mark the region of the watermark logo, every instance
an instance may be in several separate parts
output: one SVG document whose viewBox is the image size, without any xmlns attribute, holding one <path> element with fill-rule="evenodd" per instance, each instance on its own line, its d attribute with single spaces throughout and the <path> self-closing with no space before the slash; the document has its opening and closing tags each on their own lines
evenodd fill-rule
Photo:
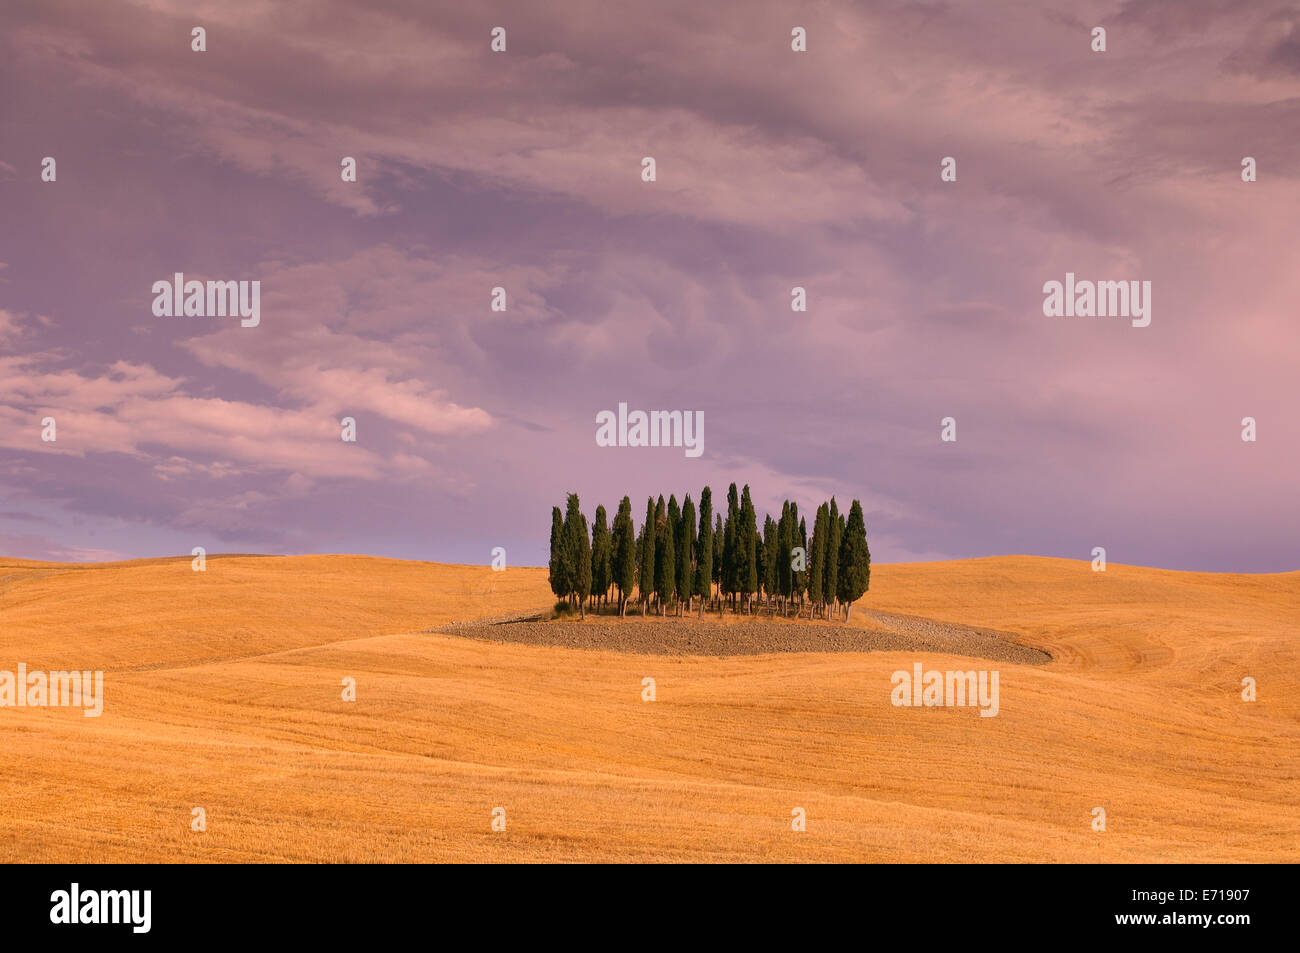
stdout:
<svg viewBox="0 0 1300 953">
<path fill-rule="evenodd" d="M 704 411 L 628 411 L 626 403 L 619 403 L 617 412 L 603 409 L 596 414 L 596 444 L 601 447 L 683 447 L 687 458 L 699 458 L 704 450 Z"/>
<path fill-rule="evenodd" d="M 891 683 L 894 687 L 891 693 L 891 703 L 896 707 L 958 707 L 979 705 L 981 717 L 995 717 L 999 710 L 999 671 L 923 671 L 922 663 L 914 663 L 913 671 L 899 670 L 892 674 Z"/>
<path fill-rule="evenodd" d="M 103 711 L 103 671 L 74 671 L 28 672 L 26 663 L 18 663 L 17 672 L 0 670 L 0 708 L 11 707 L 84 707 L 84 717 L 99 717 Z"/>
<path fill-rule="evenodd" d="M 68 891 L 56 890 L 50 896 L 51 903 L 50 922 L 58 925 L 93 924 L 131 924 L 134 933 L 141 934 L 151 932 L 151 890 L 118 890 L 82 891 L 78 883 L 73 882 Z"/>
<path fill-rule="evenodd" d="M 1042 290 L 1045 296 L 1043 314 L 1049 317 L 1130 317 L 1133 327 L 1147 327 L 1151 322 L 1151 281 L 1076 281 L 1074 272 L 1067 272 L 1064 283 L 1053 280 L 1044 283 Z"/>
<path fill-rule="evenodd" d="M 155 296 L 152 306 L 152 314 L 157 317 L 215 317 L 238 316 L 242 327 L 257 327 L 260 322 L 260 280 L 212 281 L 184 280 L 184 272 L 177 272 L 171 282 L 160 280 L 153 283 L 152 292 Z"/>
</svg>

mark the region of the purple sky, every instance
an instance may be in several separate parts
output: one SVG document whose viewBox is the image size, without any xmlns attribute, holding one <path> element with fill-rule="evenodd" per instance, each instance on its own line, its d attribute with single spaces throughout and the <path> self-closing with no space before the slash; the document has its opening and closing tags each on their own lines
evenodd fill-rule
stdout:
<svg viewBox="0 0 1300 953">
<path fill-rule="evenodd" d="M 1111 561 L 1190 569 L 1269 571 L 1300 569 L 1300 343 L 1300 9 L 1293 3 L 1186 0 L 1178 3 L 482 2 L 10 2 L 0 21 L 0 554 L 32 558 L 94 560 L 190 552 L 352 552 L 486 564 L 501 545 L 513 566 L 545 561 L 551 507 L 574 489 L 589 513 L 630 493 L 639 520 L 647 494 L 750 482 L 760 514 L 788 495 L 809 509 L 828 495 L 862 498 L 877 562 L 1028 552 L 1085 559 L 1101 545 Z M 241 329 L 237 319 L 153 317 L 151 285 L 179 270 L 190 278 L 262 281 L 261 326 Z M 703 410 L 706 452 L 595 446 L 595 414 L 623 401 L 634 409 Z M 1152 281 L 1152 322 L 1043 316 L 1043 283 L 1069 272 L 1083 279 Z M 359 183 L 340 181 L 342 156 L 358 158 Z M 343 415 L 358 419 L 358 443 L 338 439 Z M 808 288 L 808 313 L 790 311 L 793 285 Z M 489 311 L 490 288 L 506 287 L 509 311 Z M 941 157 L 957 157 L 958 181 L 940 182 Z M 1241 182 L 1241 157 L 1257 158 L 1259 181 Z M 507 28 L 507 53 L 489 51 L 492 27 Z M 939 441 L 942 417 L 957 418 L 957 443 Z M 807 28 L 808 53 L 790 51 L 792 27 Z M 190 51 L 191 27 L 206 27 L 208 52 Z M 1107 53 L 1091 52 L 1092 27 L 1107 27 Z M 658 182 L 640 181 L 644 155 L 657 158 Z M 1242 417 L 1258 420 L 1258 442 L 1241 441 Z M 42 157 L 57 159 L 57 182 L 40 181 Z M 40 441 L 44 416 L 57 418 L 57 442 Z"/>
</svg>

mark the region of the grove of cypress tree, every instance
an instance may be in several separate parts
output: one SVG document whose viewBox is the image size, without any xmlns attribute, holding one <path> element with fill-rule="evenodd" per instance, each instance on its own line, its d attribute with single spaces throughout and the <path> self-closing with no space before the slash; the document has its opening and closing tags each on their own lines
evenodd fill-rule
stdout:
<svg viewBox="0 0 1300 953">
<path fill-rule="evenodd" d="M 799 619 L 807 602 L 810 619 L 850 618 L 851 606 L 869 589 L 870 557 L 861 502 L 853 499 L 847 519 L 834 496 L 817 507 L 811 533 L 795 502 L 784 500 L 779 520 L 766 513 L 760 531 L 749 485 L 730 483 L 725 516 L 714 511 L 710 486 L 703 487 L 698 512 L 689 492 L 679 507 L 676 495 L 647 497 L 646 519 L 638 534 L 629 497 L 623 497 L 611 525 L 605 506 L 598 506 L 590 529 L 576 493 L 568 493 L 565 508 L 553 507 L 547 577 L 553 594 L 577 607 L 584 620 L 589 601 L 597 611 L 609 605 L 611 589 L 618 588 L 618 616 L 625 617 L 635 589 L 644 617 L 655 602 L 661 615 L 683 615 L 695 608 L 693 600 L 698 594 L 700 619 L 717 591 L 717 609 L 724 612 L 724 596 L 738 615 L 770 610 L 788 616 L 791 601 Z"/>
<path fill-rule="evenodd" d="M 860 501 L 853 499 L 843 535 L 839 563 L 839 599 L 845 606 L 845 620 L 849 619 L 853 603 L 869 589 L 870 557 L 863 514 Z"/>
</svg>

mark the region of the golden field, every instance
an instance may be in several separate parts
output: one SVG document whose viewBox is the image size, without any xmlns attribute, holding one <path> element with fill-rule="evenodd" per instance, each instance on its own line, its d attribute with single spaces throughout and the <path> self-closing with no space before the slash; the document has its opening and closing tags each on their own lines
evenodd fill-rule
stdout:
<svg viewBox="0 0 1300 953">
<path fill-rule="evenodd" d="M 1095 574 L 1087 562 L 1021 557 L 873 567 L 872 590 L 857 606 L 1009 631 L 1054 657 L 1044 666 L 905 652 L 678 657 L 494 643 L 424 632 L 449 622 L 545 608 L 553 604 L 544 569 L 468 567 L 349 556 L 210 557 L 202 574 L 185 558 L 81 566 L 0 559 L 0 670 L 103 669 L 104 714 L 86 719 L 78 708 L 0 708 L 0 860 L 56 862 L 657 861 L 1295 861 L 1300 858 L 1300 573 L 1255 576 L 1174 572 L 1117 565 Z M 894 708 L 889 675 L 918 661 L 928 668 L 999 669 L 1000 715 L 982 719 L 975 708 Z M 207 811 L 207 831 L 190 831 L 192 807 Z M 1244 676 L 1257 679 L 1258 701 L 1241 700 Z M 807 810 L 807 832 L 790 830 L 795 806 Z M 357 701 L 343 702 L 341 679 L 356 678 Z M 657 680 L 657 701 L 640 699 L 644 677 Z M 491 831 L 491 813 L 505 807 L 507 831 Z M 1096 806 L 1106 809 L 1107 831 L 1091 830 Z"/>
</svg>

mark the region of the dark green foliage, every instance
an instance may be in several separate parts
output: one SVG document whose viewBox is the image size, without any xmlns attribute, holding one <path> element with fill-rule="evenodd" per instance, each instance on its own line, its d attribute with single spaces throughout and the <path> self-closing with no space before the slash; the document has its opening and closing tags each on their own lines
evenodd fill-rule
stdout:
<svg viewBox="0 0 1300 953">
<path fill-rule="evenodd" d="M 739 507 L 737 485 L 733 482 L 729 487 L 727 501 L 727 511 L 723 533 L 722 591 L 727 594 L 735 594 L 739 589 L 737 570 L 737 536 L 739 520 Z"/>
<path fill-rule="evenodd" d="M 777 525 L 779 559 L 777 564 L 778 576 L 778 593 L 784 601 L 790 599 L 793 593 L 792 549 L 794 545 L 793 538 L 793 526 L 790 510 L 791 505 L 788 500 L 783 503 L 782 514 Z"/>
<path fill-rule="evenodd" d="M 679 613 L 684 613 L 689 606 L 694 590 L 694 564 L 697 546 L 696 542 L 695 505 L 688 493 L 683 502 L 678 534 L 676 542 L 678 574 L 677 581 L 677 596 L 684 604 Z"/>
<path fill-rule="evenodd" d="M 566 566 L 564 559 L 563 530 L 563 518 L 559 507 L 553 507 L 550 540 L 549 581 L 553 594 L 564 599 L 570 593 L 570 588 Z"/>
<path fill-rule="evenodd" d="M 809 555 L 809 584 L 810 602 L 815 606 L 820 604 L 823 600 L 825 566 L 829 531 L 829 514 L 827 504 L 822 504 L 816 511 L 811 549 Z"/>
<path fill-rule="evenodd" d="M 649 596 L 654 589 L 655 575 L 655 506 L 654 501 L 651 496 L 647 501 L 646 517 L 642 529 L 642 536 L 640 552 L 640 567 L 639 590 L 644 612 L 648 609 Z"/>
<path fill-rule="evenodd" d="M 836 500 L 832 497 L 829 506 L 828 514 L 829 520 L 825 568 L 822 595 L 822 601 L 829 606 L 833 606 L 838 598 L 838 581 L 839 551 L 842 543 L 843 529 L 843 521 L 838 511 Z"/>
<path fill-rule="evenodd" d="M 611 570 L 612 582 L 619 590 L 619 607 L 620 615 L 624 614 L 627 601 L 636 582 L 636 542 L 634 538 L 634 524 L 629 497 L 625 496 L 620 503 L 614 522 L 612 537 L 612 566 Z"/>
<path fill-rule="evenodd" d="M 762 568 L 762 582 L 764 593 L 769 602 L 778 595 L 779 545 L 777 524 L 769 514 L 765 519 L 761 562 Z"/>
<path fill-rule="evenodd" d="M 563 529 L 565 560 L 571 574 L 569 578 L 570 593 L 576 598 L 580 614 L 584 614 L 584 603 L 591 590 L 592 576 L 592 555 L 587 520 L 581 513 L 578 495 L 569 493 Z"/>
<path fill-rule="evenodd" d="M 592 555 L 592 592 L 599 597 L 606 597 L 611 584 L 611 568 L 612 562 L 611 539 L 607 523 L 607 515 L 604 505 L 599 505 L 596 510 L 595 522 L 593 526 L 591 547 Z"/>
<path fill-rule="evenodd" d="M 701 492 L 699 532 L 697 547 L 695 594 L 701 597 L 700 614 L 702 616 L 706 602 L 711 594 L 714 559 L 714 536 L 712 522 L 712 509 L 711 488 L 707 486 Z"/>
<path fill-rule="evenodd" d="M 807 558 L 806 545 L 801 539 L 800 528 L 801 522 L 799 517 L 797 504 L 792 501 L 790 505 L 790 525 L 792 562 L 791 567 L 791 598 L 801 603 L 804 590 L 807 572 Z M 795 550 L 802 550 L 802 558 L 796 563 L 794 559 Z"/>
<path fill-rule="evenodd" d="M 720 554 L 724 541 L 724 531 L 720 514 L 715 517 L 713 542 L 714 548 L 713 571 L 713 583 L 718 586 L 719 594 L 721 594 L 722 578 L 722 561 Z"/>
<path fill-rule="evenodd" d="M 852 502 L 841 543 L 838 598 L 846 607 L 846 620 L 854 602 L 869 589 L 870 556 L 861 504 L 855 498 Z"/>
<path fill-rule="evenodd" d="M 696 506 L 688 493 L 679 507 L 675 494 L 647 498 L 646 516 L 638 535 L 629 497 L 622 498 L 611 527 L 604 506 L 598 506 L 590 534 L 576 494 L 568 494 L 565 511 L 553 506 L 548 575 L 553 593 L 578 612 L 584 613 L 588 600 L 599 609 L 612 587 L 618 588 L 619 613 L 624 616 L 635 587 L 645 615 L 653 599 L 661 616 L 673 608 L 679 616 L 693 607 L 691 599 L 700 596 L 700 615 L 712 603 L 713 587 L 730 598 L 716 602 L 720 612 L 728 602 L 736 613 L 757 611 L 758 607 L 788 613 L 794 601 L 797 617 L 806 601 L 810 618 L 848 617 L 852 606 L 869 589 L 870 557 L 861 503 L 854 499 L 847 520 L 834 497 L 817 507 L 810 541 L 807 524 L 793 501 L 784 501 L 779 520 L 765 514 L 761 533 L 748 484 L 740 492 L 734 482 L 729 487 L 726 518 L 713 511 L 711 488 L 703 487 L 696 524 Z"/>
<path fill-rule="evenodd" d="M 745 485 L 742 495 L 736 541 L 737 555 L 737 589 L 747 603 L 752 595 L 757 591 L 759 581 L 757 561 L 757 551 L 758 539 L 756 519 L 756 513 L 752 503 L 749 486 Z"/>
<path fill-rule="evenodd" d="M 803 550 L 805 554 L 804 563 L 804 570 L 797 575 L 796 589 L 798 598 L 801 604 L 807 591 L 808 571 L 808 537 L 805 520 L 800 516 L 798 528 L 798 544 Z"/>
<path fill-rule="evenodd" d="M 674 532 L 668 512 L 659 507 L 662 513 L 656 524 L 656 555 L 655 590 L 658 598 L 659 614 L 663 615 L 665 606 L 672 600 L 676 591 L 676 569 Z M 675 497 L 672 504 L 672 509 L 676 509 Z"/>
</svg>

